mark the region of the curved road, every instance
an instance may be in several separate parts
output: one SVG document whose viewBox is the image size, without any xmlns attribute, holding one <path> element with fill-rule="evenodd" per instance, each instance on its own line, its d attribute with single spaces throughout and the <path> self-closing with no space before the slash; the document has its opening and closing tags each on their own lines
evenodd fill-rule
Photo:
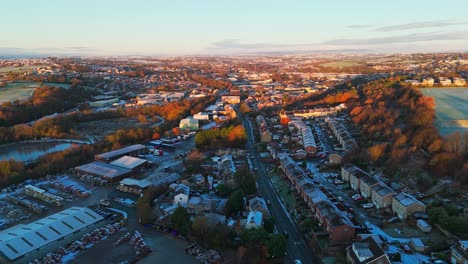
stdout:
<svg viewBox="0 0 468 264">
<path fill-rule="evenodd" d="M 259 191 L 265 199 L 270 200 L 269 208 L 274 218 L 277 229 L 282 233 L 285 231 L 288 233 L 287 244 L 287 250 L 289 259 L 292 264 L 298 258 L 303 263 L 321 263 L 319 259 L 309 247 L 297 225 L 281 201 L 267 174 L 265 167 L 256 150 L 252 128 L 249 120 L 243 116 L 239 115 L 243 123 L 248 137 L 247 148 L 250 152 L 252 156 L 252 166 L 257 169 L 257 180 Z"/>
</svg>

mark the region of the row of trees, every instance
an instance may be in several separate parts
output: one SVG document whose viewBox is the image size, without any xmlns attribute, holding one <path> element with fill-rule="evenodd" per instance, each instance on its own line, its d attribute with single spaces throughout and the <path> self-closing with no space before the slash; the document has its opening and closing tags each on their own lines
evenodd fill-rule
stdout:
<svg viewBox="0 0 468 264">
<path fill-rule="evenodd" d="M 32 121 L 57 112 L 63 112 L 76 106 L 91 96 L 91 92 L 89 90 L 74 86 L 68 89 L 52 86 L 39 86 L 34 92 L 31 98 L 27 100 L 10 102 L 6 102 L 0 105 L 0 126 L 11 126 L 16 124 L 25 123 Z"/>
<path fill-rule="evenodd" d="M 228 88 L 229 90 L 232 86 L 232 83 L 228 81 L 219 80 L 213 79 L 198 75 L 190 75 L 191 79 L 194 81 L 207 86 L 219 89 L 223 89 Z"/>
<path fill-rule="evenodd" d="M 6 160 L 0 161 L 0 187 L 2 187 L 17 183 L 23 182 L 24 180 L 44 177 L 51 174 L 57 174 L 74 167 L 90 161 L 93 159 L 94 155 L 98 153 L 101 149 L 100 145 L 93 146 L 91 145 L 83 145 L 81 146 L 75 146 L 64 151 L 55 153 L 52 153 L 42 156 L 34 165 L 26 166 L 21 162 L 13 160 Z"/>
<path fill-rule="evenodd" d="M 204 130 L 197 133 L 195 139 L 195 143 L 198 148 L 206 150 L 214 150 L 214 149 L 230 147 L 235 148 L 244 148 L 247 140 L 247 135 L 243 126 L 241 124 L 236 126 L 232 126 L 220 128 L 216 128 L 208 130 Z"/>
</svg>

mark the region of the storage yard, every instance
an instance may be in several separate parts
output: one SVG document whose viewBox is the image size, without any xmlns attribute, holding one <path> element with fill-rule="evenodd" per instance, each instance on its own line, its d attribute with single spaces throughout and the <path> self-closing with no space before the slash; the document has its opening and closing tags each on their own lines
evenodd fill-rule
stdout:
<svg viewBox="0 0 468 264">
<path fill-rule="evenodd" d="M 60 263 L 64 261 L 71 263 L 80 263 L 84 260 L 89 261 L 95 260 L 97 256 L 102 257 L 102 250 L 116 252 L 108 255 L 102 263 L 115 263 L 115 261 L 132 261 L 129 256 L 136 259 L 149 255 L 141 261 L 171 261 L 176 254 L 182 263 L 195 263 L 195 258 L 182 253 L 188 242 L 183 241 L 168 234 L 156 232 L 143 236 L 138 232 L 144 230 L 139 224 L 133 207 L 140 194 L 150 186 L 171 183 L 180 179 L 180 175 L 176 173 L 182 161 L 173 158 L 184 153 L 193 147 L 193 141 L 187 137 L 189 144 L 171 144 L 175 150 L 171 152 L 161 151 L 160 155 L 148 154 L 148 146 L 134 145 L 118 150 L 96 155 L 96 161 L 76 167 L 65 174 L 51 176 L 41 179 L 29 180 L 24 183 L 7 187 L 0 195 L 0 230 L 0 234 L 16 234 L 19 244 L 13 244 L 9 242 L 14 235 L 5 236 L 0 241 L 4 246 L 0 251 L 2 259 L 8 261 L 22 260 L 33 263 Z M 34 230 L 44 223 L 50 223 L 50 227 L 45 227 L 48 233 L 38 235 Z M 18 238 L 24 235 L 33 234 L 40 237 L 30 240 Z M 74 217 L 78 214 L 83 214 L 95 221 L 86 221 L 79 216 Z M 162 242 L 167 252 L 157 251 Z M 125 217 L 125 228 L 117 221 Z M 43 241 L 44 243 L 36 245 L 36 241 Z M 115 244 L 119 239 L 126 240 Z M 50 241 L 59 241 L 50 245 Z M 50 233 L 55 235 L 49 238 Z M 114 251 L 114 247 L 120 250 Z"/>
</svg>

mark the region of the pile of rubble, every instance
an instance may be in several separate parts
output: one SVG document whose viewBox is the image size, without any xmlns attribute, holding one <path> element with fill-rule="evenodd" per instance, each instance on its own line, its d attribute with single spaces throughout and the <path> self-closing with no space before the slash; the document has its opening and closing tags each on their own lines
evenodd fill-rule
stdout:
<svg viewBox="0 0 468 264">
<path fill-rule="evenodd" d="M 199 263 L 210 264 L 217 263 L 221 263 L 222 259 L 220 255 L 217 251 L 213 250 L 207 250 L 207 251 L 202 248 L 197 244 L 194 244 L 186 248 L 186 252 L 192 256 L 196 256 L 196 258 Z"/>
<path fill-rule="evenodd" d="M 64 185 L 63 183 L 59 182 L 52 182 L 51 185 L 53 188 L 64 191 L 64 192 L 73 194 L 74 195 L 82 197 L 87 197 L 91 194 L 90 193 L 89 191 L 85 191 L 75 187 L 76 186 L 70 185 Z"/>
<path fill-rule="evenodd" d="M 115 247 L 120 244 L 126 241 L 130 240 L 131 236 L 131 235 L 132 234 L 128 233 L 126 234 L 117 240 L 113 245 L 113 247 Z"/>
<path fill-rule="evenodd" d="M 136 230 L 134 234 L 131 238 L 129 243 L 136 251 L 137 256 L 145 256 L 151 252 L 152 250 L 145 242 L 142 237 L 140 233 L 137 231 Z"/>
<path fill-rule="evenodd" d="M 124 222 L 118 222 L 113 224 L 109 224 L 104 227 L 96 229 L 91 232 L 86 234 L 79 240 L 74 241 L 70 242 L 64 247 L 60 247 L 56 252 L 52 253 L 48 253 L 45 257 L 40 260 L 35 260 L 30 263 L 39 264 L 55 264 L 62 263 L 63 258 L 68 255 L 72 255 L 77 253 L 90 247 L 95 243 L 105 238 L 110 235 L 114 234 L 118 231 L 124 226 Z"/>
</svg>

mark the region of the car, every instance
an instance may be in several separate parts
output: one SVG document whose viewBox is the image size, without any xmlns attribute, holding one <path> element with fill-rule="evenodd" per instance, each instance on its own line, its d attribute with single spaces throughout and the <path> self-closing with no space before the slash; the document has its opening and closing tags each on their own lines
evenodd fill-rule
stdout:
<svg viewBox="0 0 468 264">
<path fill-rule="evenodd" d="M 341 202 L 343 202 L 343 198 L 340 196 L 339 196 L 335 198 L 337 199 L 337 200 Z M 335 180 L 335 182 L 336 182 L 336 181 Z"/>
<path fill-rule="evenodd" d="M 297 259 L 295 259 L 294 262 L 296 264 L 302 264 L 301 260 Z"/>
<path fill-rule="evenodd" d="M 408 246 L 410 245 L 404 244 L 403 243 L 402 248 L 406 253 L 410 253 L 411 251 L 410 247 Z"/>
<path fill-rule="evenodd" d="M 110 201 L 106 199 L 102 199 L 101 198 L 100 203 L 102 206 L 106 206 L 107 207 L 111 205 Z"/>
<path fill-rule="evenodd" d="M 371 203 L 365 203 L 367 204 L 363 204 L 362 206 L 364 209 L 368 209 L 373 207 L 375 206 Z"/>
<path fill-rule="evenodd" d="M 350 197 L 354 200 L 355 200 L 359 198 L 360 197 L 362 196 L 359 194 L 355 194 Z"/>
<path fill-rule="evenodd" d="M 288 238 L 288 232 L 285 230 L 282 232 L 285 238 Z"/>
<path fill-rule="evenodd" d="M 271 205 L 271 201 L 269 200 L 268 200 L 265 202 L 269 205 Z"/>
</svg>

